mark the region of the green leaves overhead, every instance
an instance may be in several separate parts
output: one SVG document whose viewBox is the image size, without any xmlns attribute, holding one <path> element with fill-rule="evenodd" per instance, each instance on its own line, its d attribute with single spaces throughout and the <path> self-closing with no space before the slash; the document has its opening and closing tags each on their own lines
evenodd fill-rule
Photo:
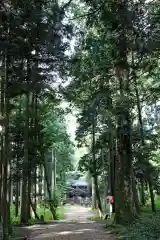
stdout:
<svg viewBox="0 0 160 240">
<path fill-rule="evenodd" d="M 154 210 L 153 185 L 156 189 L 157 170 L 149 161 L 152 151 L 159 147 L 159 137 L 154 132 L 159 118 L 159 114 L 157 110 L 159 105 L 159 97 L 158 93 L 159 87 L 158 81 L 159 73 L 159 50 L 158 45 L 159 27 L 159 17 L 158 19 L 159 8 L 156 0 L 151 4 L 144 1 L 116 1 L 118 0 L 100 1 L 94 0 L 92 1 L 79 1 L 83 4 L 76 5 L 80 12 L 75 11 L 75 18 L 73 22 L 77 26 L 81 18 L 84 18 L 81 24 L 81 29 L 76 31 L 76 42 L 75 51 L 71 57 L 69 64 L 69 73 L 70 81 L 64 92 L 65 97 L 78 108 L 79 112 L 77 116 L 79 126 L 76 131 L 78 146 L 87 146 L 89 152 L 81 158 L 79 166 L 82 171 L 90 171 L 96 182 L 96 177 L 100 176 L 105 179 L 104 174 L 109 174 L 112 181 L 108 180 L 110 185 L 111 191 L 117 200 L 116 205 L 116 219 L 117 223 L 125 222 L 129 223 L 139 210 L 137 203 L 132 197 L 136 194 L 132 186 L 134 173 L 139 181 L 137 173 L 142 173 L 141 181 L 147 181 L 150 189 L 153 210 Z M 129 207 L 135 203 L 132 209 Z"/>
</svg>

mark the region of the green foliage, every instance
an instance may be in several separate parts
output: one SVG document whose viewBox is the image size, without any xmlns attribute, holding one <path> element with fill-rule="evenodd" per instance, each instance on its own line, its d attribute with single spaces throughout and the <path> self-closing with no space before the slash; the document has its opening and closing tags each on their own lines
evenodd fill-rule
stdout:
<svg viewBox="0 0 160 240">
<path fill-rule="evenodd" d="M 111 0 L 97 1 L 92 1 L 84 1 L 86 14 L 80 31 L 76 31 L 76 37 L 77 41 L 75 51 L 71 57 L 69 72 L 71 79 L 65 90 L 65 95 L 69 101 L 75 105 L 79 111 L 77 115 L 78 123 L 78 127 L 76 133 L 76 139 L 80 147 L 88 147 L 88 152 L 80 159 L 79 168 L 82 172 L 89 171 L 99 176 L 99 180 L 105 181 L 109 179 L 109 186 L 112 190 L 112 194 L 116 195 L 117 201 L 116 216 L 121 215 L 124 221 L 131 222 L 136 214 L 140 212 L 137 199 L 136 209 L 130 207 L 133 202 L 128 203 L 131 199 L 132 179 L 134 175 L 137 186 L 141 180 L 146 184 L 149 183 L 151 193 L 158 191 L 159 173 L 159 167 L 155 164 L 158 158 L 152 153 L 160 147 L 159 140 L 159 136 L 156 132 L 160 117 L 159 112 L 159 94 L 157 94 L 159 87 L 159 53 L 157 36 L 160 36 L 159 27 L 159 8 L 156 1 L 152 4 L 146 4 L 145 1 L 119 1 Z M 152 207 L 154 212 L 154 194 L 152 194 Z M 76 8 L 74 16 L 80 15 Z M 123 223 L 118 216 L 115 221 Z M 75 25 L 81 21 L 77 18 Z M 81 11 L 82 15 L 84 11 L 84 5 Z M 81 9 L 81 5 L 76 5 Z"/>
<path fill-rule="evenodd" d="M 49 221 L 53 220 L 53 218 L 52 214 L 50 210 L 47 206 L 41 205 L 43 206 L 41 206 L 37 209 L 37 213 L 39 216 L 39 218 L 42 214 L 44 216 L 44 220 L 45 222 L 49 222 Z M 57 216 L 57 220 L 64 220 L 64 213 L 65 209 L 62 207 L 58 207 L 56 212 Z"/>
<path fill-rule="evenodd" d="M 48 102 L 46 107 L 45 103 L 42 104 L 42 118 L 41 118 L 43 128 L 42 131 L 44 139 L 43 138 L 44 145 L 44 149 L 45 151 L 49 151 L 53 148 L 56 153 L 57 165 L 57 174 L 59 175 L 58 180 L 59 184 L 61 181 L 61 183 L 65 181 L 65 173 L 68 171 L 72 170 L 73 166 L 74 145 L 72 141 L 71 142 L 70 137 L 67 131 L 67 125 L 65 119 L 65 111 L 59 106 L 56 107 L 52 102 Z"/>
<path fill-rule="evenodd" d="M 142 215 L 135 221 L 134 222 L 131 226 L 127 227 L 123 227 L 120 225 L 114 225 L 114 223 L 108 224 L 107 222 L 107 228 L 111 229 L 112 232 L 120 237 L 120 239 L 125 240 L 131 239 L 135 240 L 135 239 L 139 240 L 143 239 L 144 240 L 148 240 L 159 239 L 160 235 L 160 197 L 158 196 L 157 195 L 156 200 L 157 214 L 152 214 L 151 211 L 151 203 L 149 202 L 148 206 L 145 207 L 144 206 Z"/>
<path fill-rule="evenodd" d="M 160 235 L 160 227 L 158 223 L 160 222 L 160 216 L 149 216 L 145 217 L 141 217 L 139 221 L 137 221 L 133 227 L 133 229 L 130 229 L 131 233 L 132 239 L 148 239 L 146 240 L 154 239 L 158 239 Z M 136 230 L 137 228 L 137 232 Z"/>
<path fill-rule="evenodd" d="M 136 240 L 134 239 L 141 240 L 148 240 L 159 239 L 160 235 L 160 215 L 145 214 L 139 218 L 136 222 L 134 222 L 132 226 L 121 232 L 121 233 L 123 237 L 122 239 L 127 239 Z"/>
<path fill-rule="evenodd" d="M 44 163 L 46 154 L 53 149 L 56 153 L 57 186 L 58 192 L 54 191 L 54 195 L 50 201 L 46 200 L 45 205 L 52 205 L 55 215 L 58 206 L 64 197 L 66 189 L 66 172 L 73 170 L 73 164 L 74 146 L 67 131 L 67 125 L 65 121 L 65 113 L 60 104 L 62 98 L 56 85 L 58 78 L 67 74 L 71 78 L 69 83 L 65 89 L 64 94 L 79 110 L 77 118 L 78 126 L 76 133 L 76 140 L 80 146 L 88 146 L 88 153 L 82 157 L 79 163 L 79 168 L 83 173 L 89 170 L 91 174 L 98 175 L 101 182 L 109 175 L 109 166 L 111 173 L 115 172 L 117 178 L 115 182 L 118 199 L 121 203 L 119 212 L 126 212 L 126 206 L 130 206 L 132 202 L 132 196 L 128 196 L 132 187 L 132 166 L 137 183 L 141 180 L 146 184 L 151 177 L 151 190 L 159 192 L 160 187 L 159 172 L 160 154 L 159 121 L 160 117 L 159 110 L 159 44 L 160 32 L 159 23 L 160 9 L 157 1 L 153 1 L 153 4 L 148 4 L 144 1 L 91 0 L 72 2 L 62 5 L 57 1 L 46 1 L 26 0 L 25 5 L 16 1 L 0 2 L 1 20 L 0 69 L 0 98 L 1 122 L 5 125 L 1 140 L 1 162 L 2 170 L 0 174 L 4 180 L 2 195 L 6 196 L 9 191 L 7 182 L 10 176 L 14 184 L 23 180 L 23 196 L 22 211 L 26 206 L 28 195 L 32 196 L 32 190 L 26 187 L 34 183 L 43 176 L 36 176 L 37 169 Z M 75 53 L 70 57 L 66 54 L 72 34 L 72 28 L 76 39 Z M 141 237 L 146 234 L 143 225 L 149 226 L 148 220 L 140 218 L 132 227 L 141 229 Z M 5 172 L 3 168 L 9 169 L 7 165 L 11 165 L 11 171 L 6 170 L 7 174 L 1 175 Z M 68 19 L 64 9 L 68 9 L 69 17 L 78 19 Z M 18 222 L 18 218 L 13 217 L 11 209 L 12 222 Z M 115 161 L 116 169 L 112 169 Z M 1 212 L 5 219 L 5 211 Z M 133 213 L 125 215 L 131 217 Z M 5 224 L 9 224 L 7 218 Z M 6 203 L 3 208 L 7 209 Z"/>
<path fill-rule="evenodd" d="M 40 219 L 41 215 L 43 215 L 44 216 L 44 220 L 46 223 L 54 219 L 53 218 L 53 217 L 49 207 L 48 201 L 45 202 L 44 202 L 40 205 L 38 205 L 37 209 L 37 213 Z M 16 218 L 15 213 L 15 208 L 13 207 L 11 207 L 11 223 L 14 225 L 20 225 L 20 212 L 19 210 L 19 214 Z M 56 209 L 57 220 L 64 220 L 64 218 L 65 208 L 61 206 Z M 30 225 L 32 225 L 38 222 L 40 222 L 34 218 L 31 218 L 28 223 Z"/>
</svg>

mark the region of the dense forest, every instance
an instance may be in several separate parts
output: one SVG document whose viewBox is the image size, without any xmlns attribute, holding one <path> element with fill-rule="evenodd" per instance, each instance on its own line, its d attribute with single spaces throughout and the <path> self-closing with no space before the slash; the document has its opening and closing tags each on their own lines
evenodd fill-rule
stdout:
<svg viewBox="0 0 160 240">
<path fill-rule="evenodd" d="M 79 127 L 77 130 L 77 139 L 80 145 L 88 144 L 89 152 L 81 158 L 79 166 L 82 171 L 89 170 L 92 175 L 99 210 L 103 212 L 98 183 L 99 179 L 104 183 L 105 194 L 109 193 L 115 197 L 115 219 L 117 223 L 131 223 L 136 216 L 140 214 L 141 208 L 145 203 L 146 198 L 145 191 L 148 187 L 151 199 L 152 211 L 156 212 L 154 193 L 159 191 L 159 123 L 160 119 L 159 110 L 160 105 L 159 98 L 159 30 L 159 20 L 160 14 L 158 5 L 155 1 L 147 3 L 146 1 L 86 1 L 85 9 L 81 15 L 76 11 L 74 19 L 78 37 L 75 46 L 75 51 L 71 59 L 69 75 L 71 80 L 65 91 L 67 99 L 75 104 L 80 111 L 78 117 Z M 80 17 L 85 19 L 81 25 L 79 32 L 76 27 Z"/>
<path fill-rule="evenodd" d="M 68 40 L 71 37 L 70 26 L 62 23 L 65 9 L 67 5 L 60 7 L 56 1 L 36 1 L 2 1 L 0 4 L 0 42 L 0 65 L 0 84 L 1 96 L 0 100 L 1 144 L 0 175 L 0 211 L 3 234 L 2 238 L 6 240 L 8 236 L 12 231 L 11 222 L 12 219 L 10 207 L 10 203 L 14 203 L 15 209 L 15 216 L 18 216 L 20 210 L 20 223 L 27 223 L 31 217 L 31 208 L 34 213 L 35 217 L 39 218 L 36 212 L 37 198 L 40 202 L 45 190 L 47 193 L 48 203 L 54 219 L 57 202 L 53 197 L 57 194 L 52 190 L 55 183 L 55 176 L 49 178 L 49 170 L 56 160 L 56 170 L 57 184 L 60 190 L 64 184 L 66 171 L 73 169 L 72 158 L 74 151 L 74 146 L 67 131 L 67 126 L 65 120 L 65 110 L 60 106 L 61 97 L 58 91 L 57 80 L 57 76 L 62 74 L 66 67 L 67 58 L 64 53 L 69 43 L 63 41 L 64 35 Z"/>
<path fill-rule="evenodd" d="M 114 212 L 114 220 L 116 224 L 126 225 L 131 224 L 142 214 L 144 207 L 149 203 L 154 214 L 157 210 L 156 205 L 157 197 L 160 193 L 160 66 L 160 8 L 158 0 L 149 1 L 143 0 L 82 0 L 76 1 L 38 0 L 2 0 L 0 4 L 0 131 L 0 215 L 2 230 L 2 239 L 7 240 L 12 233 L 12 224 L 13 220 L 12 205 L 14 205 L 14 216 L 18 217 L 22 224 L 28 223 L 32 218 L 39 219 L 40 217 L 37 211 L 38 204 L 46 202 L 54 220 L 57 218 L 57 208 L 64 197 L 67 172 L 75 170 L 74 163 L 75 143 L 80 148 L 85 147 L 89 150 L 80 159 L 78 169 L 92 180 L 92 208 L 98 208 L 102 217 L 104 213 L 103 202 L 108 194 L 115 197 Z M 77 109 L 77 121 L 76 142 L 72 141 L 67 129 L 66 116 L 73 108 Z M 70 108 L 62 108 L 63 101 L 70 103 Z"/>
</svg>

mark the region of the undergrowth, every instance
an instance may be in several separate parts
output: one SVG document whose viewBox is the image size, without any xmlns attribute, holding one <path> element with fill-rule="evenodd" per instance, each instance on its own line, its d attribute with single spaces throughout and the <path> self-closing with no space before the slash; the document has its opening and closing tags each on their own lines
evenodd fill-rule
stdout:
<svg viewBox="0 0 160 240">
<path fill-rule="evenodd" d="M 46 222 L 49 222 L 53 220 L 52 214 L 48 208 L 40 207 L 38 208 L 37 209 L 37 213 L 40 219 L 41 215 L 45 216 L 44 217 L 44 221 Z M 19 209 L 19 213 L 17 217 L 15 215 L 15 209 L 12 205 L 11 210 L 11 224 L 15 225 L 19 225 L 20 223 L 20 211 Z M 57 207 L 57 219 L 55 220 L 64 220 L 64 209 L 63 207 L 59 207 L 58 209 Z M 28 225 L 30 225 L 34 224 L 39 221 L 35 220 L 37 219 L 31 218 L 28 223 Z"/>
<path fill-rule="evenodd" d="M 113 225 L 106 228 L 111 228 L 112 232 L 120 237 L 120 239 L 127 240 L 153 240 L 160 239 L 160 216 L 158 213 L 157 215 L 153 214 L 144 214 L 138 218 L 130 227 L 125 227 L 118 225 Z"/>
</svg>

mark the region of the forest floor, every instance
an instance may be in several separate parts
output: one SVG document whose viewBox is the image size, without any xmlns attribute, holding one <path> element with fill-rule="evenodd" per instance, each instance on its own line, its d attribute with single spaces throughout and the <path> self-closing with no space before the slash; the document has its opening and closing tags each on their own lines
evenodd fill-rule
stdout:
<svg viewBox="0 0 160 240">
<path fill-rule="evenodd" d="M 83 207 L 79 206 L 69 206 L 71 207 L 67 207 L 67 211 L 65 215 L 65 219 L 64 221 L 56 222 L 51 223 L 53 224 L 41 225 L 37 225 L 31 226 L 27 228 L 27 232 L 28 238 L 26 239 L 33 240 L 66 240 L 108 240 L 115 239 L 105 230 L 105 226 L 104 223 L 100 222 L 95 222 L 91 221 L 92 217 L 94 217 L 92 211 L 88 208 Z"/>
</svg>

